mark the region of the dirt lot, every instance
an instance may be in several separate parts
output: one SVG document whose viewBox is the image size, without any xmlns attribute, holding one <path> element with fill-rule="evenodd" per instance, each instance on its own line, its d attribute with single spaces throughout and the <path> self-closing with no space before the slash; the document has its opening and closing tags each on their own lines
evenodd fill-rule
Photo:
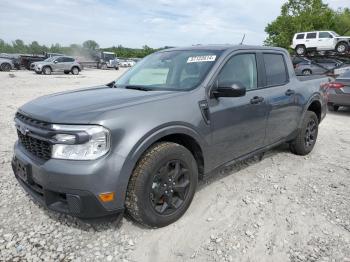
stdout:
<svg viewBox="0 0 350 262">
<path fill-rule="evenodd" d="M 177 222 L 165 228 L 154 230 L 146 229 L 125 218 L 119 226 L 116 222 L 93 225 L 86 224 L 76 219 L 48 211 L 34 203 L 23 191 L 13 176 L 10 164 L 12 153 L 12 147 L 16 139 L 13 118 L 17 108 L 27 101 L 45 94 L 75 88 L 105 83 L 116 78 L 121 73 L 114 70 L 103 71 L 87 70 L 78 76 L 54 75 L 49 76 L 39 75 L 26 71 L 8 73 L 0 72 L 1 103 L 0 108 L 0 261 L 72 261 L 249 261 L 350 261 L 350 110 L 336 113 L 329 113 L 320 126 L 319 138 L 313 152 L 306 157 L 292 155 L 284 145 L 266 154 L 262 160 L 254 160 L 241 164 L 201 182 L 192 204 L 186 214 Z"/>
</svg>

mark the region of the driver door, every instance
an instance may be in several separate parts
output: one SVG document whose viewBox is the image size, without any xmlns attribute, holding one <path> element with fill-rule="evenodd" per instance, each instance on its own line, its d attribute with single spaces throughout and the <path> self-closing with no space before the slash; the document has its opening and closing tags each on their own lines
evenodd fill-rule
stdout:
<svg viewBox="0 0 350 262">
<path fill-rule="evenodd" d="M 210 118 L 210 123 L 212 131 L 212 152 L 214 152 L 211 158 L 215 167 L 247 154 L 262 147 L 264 143 L 267 121 L 268 107 L 265 96 L 267 93 L 260 89 L 262 81 L 258 73 L 257 58 L 257 53 L 252 53 L 238 53 L 229 58 L 218 74 L 214 85 L 220 86 L 221 82 L 230 83 L 238 82 L 246 87 L 246 95 L 239 97 L 225 97 L 211 98 L 209 102 Z"/>
</svg>

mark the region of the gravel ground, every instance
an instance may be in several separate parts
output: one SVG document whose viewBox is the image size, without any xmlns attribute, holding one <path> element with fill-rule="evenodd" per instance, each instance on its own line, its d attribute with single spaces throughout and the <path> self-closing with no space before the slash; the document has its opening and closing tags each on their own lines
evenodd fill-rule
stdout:
<svg viewBox="0 0 350 262">
<path fill-rule="evenodd" d="M 155 230 L 146 229 L 125 218 L 120 223 L 108 222 L 91 225 L 74 218 L 49 211 L 41 207 L 30 199 L 19 186 L 13 175 L 10 165 L 12 154 L 12 147 L 16 139 L 13 117 L 17 107 L 38 96 L 59 91 L 109 82 L 120 75 L 121 71 L 84 70 L 80 76 L 53 75 L 49 76 L 39 75 L 26 71 L 8 73 L 0 72 L 0 86 L 1 92 L 0 115 L 0 261 L 183 261 L 350 261 L 350 110 L 343 110 L 337 113 L 329 113 L 320 126 L 319 138 L 313 152 L 305 157 L 296 156 L 290 153 L 285 145 L 265 154 L 262 160 L 254 159 L 232 167 L 201 182 L 192 204 L 184 216 L 177 222 L 167 227 Z"/>
</svg>

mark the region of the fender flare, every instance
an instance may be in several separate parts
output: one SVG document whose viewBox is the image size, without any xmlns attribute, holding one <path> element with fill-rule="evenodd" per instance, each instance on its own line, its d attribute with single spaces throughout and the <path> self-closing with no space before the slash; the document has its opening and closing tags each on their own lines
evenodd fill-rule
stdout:
<svg viewBox="0 0 350 262">
<path fill-rule="evenodd" d="M 133 171 L 138 161 L 144 152 L 153 144 L 160 139 L 166 136 L 174 134 L 181 134 L 189 136 L 195 140 L 201 148 L 204 156 L 205 154 L 206 144 L 199 134 L 192 128 L 186 125 L 176 124 L 174 125 L 162 126 L 152 130 L 144 135 L 133 147 L 127 156 L 121 169 L 122 179 L 118 182 L 122 183 L 123 192 L 120 194 L 125 198 L 128 184 Z"/>
<path fill-rule="evenodd" d="M 317 93 L 314 93 L 307 102 L 304 106 L 303 111 L 301 117 L 299 121 L 298 128 L 300 129 L 303 122 L 303 120 L 308 109 L 312 103 L 316 101 L 320 103 L 321 105 L 321 111 L 322 109 L 322 101 L 321 94 Z"/>
</svg>

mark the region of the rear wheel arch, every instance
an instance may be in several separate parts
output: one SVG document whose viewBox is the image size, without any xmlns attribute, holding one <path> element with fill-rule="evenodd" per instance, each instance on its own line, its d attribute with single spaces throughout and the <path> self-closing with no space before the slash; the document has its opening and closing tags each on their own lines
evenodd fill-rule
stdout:
<svg viewBox="0 0 350 262">
<path fill-rule="evenodd" d="M 322 109 L 321 102 L 318 100 L 314 100 L 314 102 L 313 100 L 309 106 L 308 105 L 307 111 L 311 111 L 315 113 L 318 119 L 318 122 L 322 121 L 321 120 Z"/>
<path fill-rule="evenodd" d="M 311 111 L 315 113 L 318 119 L 319 124 L 320 123 L 322 119 L 322 111 L 323 109 L 321 101 L 322 101 L 320 95 L 318 94 L 314 94 L 309 100 L 307 104 L 305 105 L 301 118 L 300 118 L 298 127 L 300 128 L 303 122 L 306 112 Z"/>
</svg>

